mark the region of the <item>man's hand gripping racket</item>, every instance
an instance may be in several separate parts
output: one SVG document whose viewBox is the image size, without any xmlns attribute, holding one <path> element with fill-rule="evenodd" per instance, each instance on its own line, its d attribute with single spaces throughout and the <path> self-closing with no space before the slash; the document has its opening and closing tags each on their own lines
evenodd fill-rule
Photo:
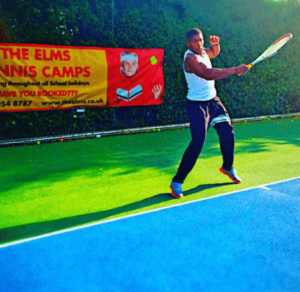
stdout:
<svg viewBox="0 0 300 292">
<path fill-rule="evenodd" d="M 278 50 L 282 48 L 285 45 L 292 39 L 293 35 L 291 33 L 287 33 L 289 34 L 286 34 L 274 42 L 264 53 L 259 56 L 256 60 L 246 66 L 249 68 L 249 69 L 259 62 L 266 59 L 271 57 L 277 54 Z M 241 76 L 241 74 L 239 74 L 237 75 Z"/>
</svg>

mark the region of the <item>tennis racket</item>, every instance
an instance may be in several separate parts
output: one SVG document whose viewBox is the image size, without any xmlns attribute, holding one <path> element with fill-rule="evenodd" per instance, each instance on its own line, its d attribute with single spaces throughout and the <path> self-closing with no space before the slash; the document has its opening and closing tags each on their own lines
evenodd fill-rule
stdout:
<svg viewBox="0 0 300 292">
<path fill-rule="evenodd" d="M 247 65 L 249 69 L 259 62 L 268 58 L 272 57 L 277 54 L 278 50 L 282 48 L 284 46 L 292 39 L 293 35 L 290 33 L 288 33 L 281 37 L 277 40 L 253 62 Z M 241 76 L 241 74 L 238 75 Z"/>
</svg>

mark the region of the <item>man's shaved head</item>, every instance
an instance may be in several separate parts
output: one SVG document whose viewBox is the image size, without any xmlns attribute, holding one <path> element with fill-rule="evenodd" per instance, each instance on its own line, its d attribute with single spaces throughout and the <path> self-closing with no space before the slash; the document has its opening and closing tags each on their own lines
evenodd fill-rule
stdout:
<svg viewBox="0 0 300 292">
<path fill-rule="evenodd" d="M 195 28 L 191 29 L 190 31 L 188 31 L 186 35 L 187 41 L 190 41 L 190 38 L 195 35 L 199 35 L 199 34 L 203 35 L 201 30 L 197 28 Z"/>
</svg>

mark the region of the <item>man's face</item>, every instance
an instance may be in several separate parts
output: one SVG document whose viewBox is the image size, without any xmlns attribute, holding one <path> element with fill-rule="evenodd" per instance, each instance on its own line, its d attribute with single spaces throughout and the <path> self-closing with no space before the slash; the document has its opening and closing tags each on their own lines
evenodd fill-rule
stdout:
<svg viewBox="0 0 300 292">
<path fill-rule="evenodd" d="M 123 61 L 123 67 L 124 73 L 126 77 L 131 77 L 136 74 L 138 66 L 138 63 L 134 60 L 125 60 L 127 61 Z"/>
<path fill-rule="evenodd" d="M 204 40 L 202 34 L 198 34 L 191 37 L 189 41 L 187 43 L 188 48 L 195 53 L 201 55 L 202 53 L 203 48 L 204 44 Z"/>
</svg>

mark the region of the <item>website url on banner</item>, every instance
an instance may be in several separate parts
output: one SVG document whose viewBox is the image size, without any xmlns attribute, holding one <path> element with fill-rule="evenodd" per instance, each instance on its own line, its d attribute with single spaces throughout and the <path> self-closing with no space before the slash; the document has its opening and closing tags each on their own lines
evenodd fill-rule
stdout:
<svg viewBox="0 0 300 292">
<path fill-rule="evenodd" d="M 86 105 L 99 104 L 103 104 L 104 102 L 102 98 L 101 99 L 95 100 L 69 100 L 58 101 L 46 102 L 41 102 L 41 105 L 44 106 L 54 106 L 73 105 Z M 7 107 L 21 107 L 21 106 L 25 107 L 29 107 L 32 104 L 33 100 L 23 101 L 19 100 L 21 101 L 0 101 L 0 108 Z"/>
<path fill-rule="evenodd" d="M 55 105 L 59 106 L 68 105 L 87 104 L 85 105 L 94 104 L 103 104 L 104 102 L 102 98 L 101 99 L 95 100 L 77 100 L 67 100 L 59 101 L 45 102 L 41 102 L 42 106 L 48 106 Z"/>
</svg>

